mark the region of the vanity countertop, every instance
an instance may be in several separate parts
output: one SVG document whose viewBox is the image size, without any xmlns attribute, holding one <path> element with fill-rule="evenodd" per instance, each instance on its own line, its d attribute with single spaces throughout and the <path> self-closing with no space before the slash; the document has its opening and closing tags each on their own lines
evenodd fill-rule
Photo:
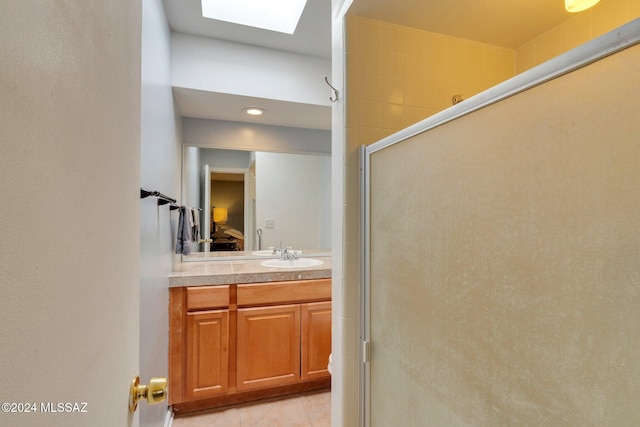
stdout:
<svg viewBox="0 0 640 427">
<path fill-rule="evenodd" d="M 208 285 L 217 285 L 282 281 L 322 279 L 331 278 L 332 257 L 319 257 L 324 263 L 315 267 L 293 268 L 275 268 L 262 266 L 263 259 L 236 260 L 222 261 L 181 262 L 169 276 L 169 287 Z"/>
</svg>

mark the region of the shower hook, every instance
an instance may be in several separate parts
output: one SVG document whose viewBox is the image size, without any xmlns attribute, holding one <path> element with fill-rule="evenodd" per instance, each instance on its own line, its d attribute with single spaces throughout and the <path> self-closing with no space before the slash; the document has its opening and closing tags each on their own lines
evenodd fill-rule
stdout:
<svg viewBox="0 0 640 427">
<path fill-rule="evenodd" d="M 339 91 L 334 87 L 331 84 L 328 80 L 328 79 L 325 75 L 324 79 L 327 84 L 334 92 L 335 99 L 334 97 L 331 97 L 329 98 L 332 103 L 334 103 L 338 101 L 339 99 Z"/>
</svg>

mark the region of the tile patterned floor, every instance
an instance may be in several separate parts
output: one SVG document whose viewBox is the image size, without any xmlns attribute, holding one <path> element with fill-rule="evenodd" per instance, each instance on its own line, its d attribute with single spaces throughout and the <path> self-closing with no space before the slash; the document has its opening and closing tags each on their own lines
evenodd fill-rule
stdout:
<svg viewBox="0 0 640 427">
<path fill-rule="evenodd" d="M 312 392 L 283 398 L 271 399 L 253 403 L 244 404 L 232 407 L 178 416 L 173 421 L 172 427 L 330 427 L 331 423 L 330 406 L 330 391 Z"/>
</svg>

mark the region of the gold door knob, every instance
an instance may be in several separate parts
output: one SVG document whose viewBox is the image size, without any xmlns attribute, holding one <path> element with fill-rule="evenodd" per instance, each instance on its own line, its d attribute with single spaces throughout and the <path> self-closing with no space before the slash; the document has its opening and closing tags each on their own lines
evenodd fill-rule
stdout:
<svg viewBox="0 0 640 427">
<path fill-rule="evenodd" d="M 132 413 L 136 411 L 139 399 L 142 398 L 146 399 L 148 404 L 156 404 L 165 400 L 167 393 L 167 379 L 155 377 L 151 378 L 148 385 L 140 385 L 140 380 L 138 376 L 135 376 L 132 380 L 130 388 L 129 405 L 129 411 Z"/>
</svg>

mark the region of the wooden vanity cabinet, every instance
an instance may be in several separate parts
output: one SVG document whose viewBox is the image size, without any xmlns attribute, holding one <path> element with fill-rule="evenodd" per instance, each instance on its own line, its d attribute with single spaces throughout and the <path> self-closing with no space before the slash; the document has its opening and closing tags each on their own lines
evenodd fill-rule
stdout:
<svg viewBox="0 0 640 427">
<path fill-rule="evenodd" d="M 237 339 L 238 347 L 237 384 L 238 390 L 248 390 L 270 386 L 289 384 L 312 379 L 328 378 L 327 364 L 331 348 L 331 279 L 285 282 L 274 282 L 238 285 L 237 294 L 238 313 L 237 318 Z"/>
<path fill-rule="evenodd" d="M 175 411 L 189 411 L 327 386 L 331 383 L 327 365 L 331 347 L 331 279 L 177 288 L 170 288 L 169 391 L 169 403 L 173 405 Z"/>
<path fill-rule="evenodd" d="M 185 401 L 206 398 L 227 393 L 228 389 L 229 349 L 229 320 L 230 286 L 219 286 L 176 288 L 170 289 L 169 386 L 169 404 Z"/>
<path fill-rule="evenodd" d="M 204 398 L 226 393 L 228 389 L 229 343 L 229 309 L 191 313 L 187 313 L 186 330 L 185 363 L 185 399 L 191 399 Z"/>
<path fill-rule="evenodd" d="M 277 386 L 299 382 L 301 377 L 300 368 L 300 304 L 266 307 L 244 308 L 238 309 L 237 318 L 237 387 L 239 391 L 249 390 L 271 386 Z"/>
<path fill-rule="evenodd" d="M 313 303 L 301 304 L 301 379 L 306 380 L 322 378 L 326 378 L 330 375 L 327 368 L 329 357 L 331 353 L 331 301 Z"/>
<path fill-rule="evenodd" d="M 238 355 L 237 390 L 248 390 L 270 386 L 277 386 L 307 380 L 325 378 L 329 377 L 327 366 L 331 348 L 331 301 L 323 302 L 240 309 L 237 316 Z"/>
</svg>

